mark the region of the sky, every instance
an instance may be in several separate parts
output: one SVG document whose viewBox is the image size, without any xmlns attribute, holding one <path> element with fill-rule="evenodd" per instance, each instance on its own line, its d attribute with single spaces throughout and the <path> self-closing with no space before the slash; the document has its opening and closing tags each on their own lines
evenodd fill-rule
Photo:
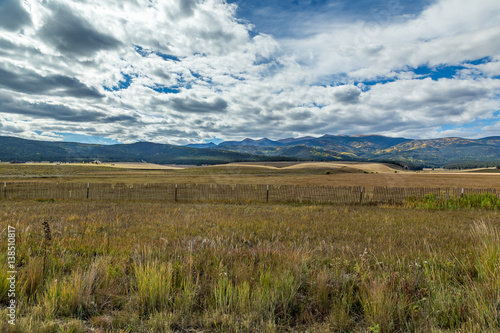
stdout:
<svg viewBox="0 0 500 333">
<path fill-rule="evenodd" d="M 0 135 L 47 141 L 72 141 L 108 144 L 144 141 L 174 144 L 182 144 L 264 137 L 275 139 L 304 136 L 373 134 L 421 139 L 456 136 L 474 138 L 500 135 L 500 2 L 496 0 L 234 0 L 230 1 L 214 0 L 0 0 Z"/>
</svg>

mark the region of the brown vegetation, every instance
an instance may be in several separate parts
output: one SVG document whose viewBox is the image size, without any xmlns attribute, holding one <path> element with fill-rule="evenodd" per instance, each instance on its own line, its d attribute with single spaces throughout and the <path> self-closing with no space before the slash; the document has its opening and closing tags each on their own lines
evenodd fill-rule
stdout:
<svg viewBox="0 0 500 333">
<path fill-rule="evenodd" d="M 447 200 L 431 196 L 409 202 L 410 207 L 256 203 L 234 204 L 137 201 L 104 201 L 86 200 L 86 183 L 122 183 L 217 184 L 299 185 L 500 188 L 497 174 L 476 174 L 416 173 L 407 171 L 371 173 L 354 165 L 285 167 L 221 166 L 171 170 L 148 170 L 111 168 L 104 166 L 60 166 L 0 165 L 1 180 L 64 183 L 74 196 L 78 191 L 80 200 L 0 200 L 2 239 L 6 239 L 7 225 L 17 229 L 16 252 L 18 318 L 14 328 L 4 320 L 0 324 L 1 332 L 276 332 L 444 332 L 448 331 L 495 332 L 500 331 L 500 221 L 497 210 L 498 199 L 481 194 Z M 7 302 L 7 258 L 4 250 L 0 256 L 0 302 Z M 2 316 L 6 319 L 7 309 L 2 306 Z"/>
<path fill-rule="evenodd" d="M 373 164 L 330 164 L 329 168 L 322 164 L 309 163 L 301 167 L 288 165 L 291 163 L 282 165 L 286 168 L 239 165 L 189 168 L 177 170 L 152 170 L 130 169 L 102 166 L 81 166 L 65 165 L 57 166 L 47 165 L 43 166 L 29 165 L 0 165 L 0 181 L 40 181 L 98 183 L 145 183 L 228 184 L 311 185 L 350 186 L 376 187 L 374 186 L 393 187 L 490 188 L 500 189 L 500 179 L 497 173 L 437 172 L 414 172 L 397 170 L 397 173 L 380 171 L 390 169 L 382 165 L 373 166 L 373 172 L 362 169 Z"/>
<path fill-rule="evenodd" d="M 18 232 L 17 242 L 18 294 L 19 306 L 17 332 L 93 331 L 116 332 L 218 331 L 223 332 L 249 331 L 372 332 L 420 332 L 458 330 L 476 332 L 500 330 L 499 306 L 500 302 L 500 221 L 496 211 L 468 210 L 432 211 L 387 207 L 355 207 L 304 205 L 226 204 L 196 204 L 129 202 L 61 201 L 1 201 L 3 239 L 7 225 L 15 226 Z M 43 275 L 44 247 L 47 236 L 41 223 L 50 215 L 51 240 L 47 252 L 47 272 Z M 5 285 L 0 285 L 0 299 L 5 302 Z M 7 332 L 10 326 L 4 321 L 0 330 Z M 6 257 L 1 255 L 0 264 L 6 264 Z M 0 275 L 8 271 L 2 266 Z"/>
</svg>

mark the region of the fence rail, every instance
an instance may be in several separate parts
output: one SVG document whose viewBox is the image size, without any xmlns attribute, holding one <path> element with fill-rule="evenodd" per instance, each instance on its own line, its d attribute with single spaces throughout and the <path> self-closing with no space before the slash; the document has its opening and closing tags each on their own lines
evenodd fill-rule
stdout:
<svg viewBox="0 0 500 333">
<path fill-rule="evenodd" d="M 392 204 L 405 203 L 410 197 L 420 198 L 431 193 L 439 198 L 446 199 L 476 193 L 488 193 L 493 194 L 500 198 L 500 191 L 494 188 L 484 189 L 458 188 L 423 188 L 377 187 L 368 188 L 353 186 L 338 187 L 330 186 L 269 185 L 247 185 L 239 184 L 235 185 L 215 184 L 181 184 L 159 183 L 142 184 L 76 183 L 22 182 L 5 182 L 1 199 L 68 199 L 103 200 L 158 200 L 188 202 L 199 201 L 254 202 L 309 202 L 343 204 Z"/>
</svg>

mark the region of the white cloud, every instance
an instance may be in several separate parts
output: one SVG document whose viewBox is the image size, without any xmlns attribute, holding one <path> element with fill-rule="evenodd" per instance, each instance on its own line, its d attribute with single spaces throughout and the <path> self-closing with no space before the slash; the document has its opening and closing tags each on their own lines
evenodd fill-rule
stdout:
<svg viewBox="0 0 500 333">
<path fill-rule="evenodd" d="M 52 139 L 58 138 L 55 132 L 102 136 L 126 142 L 141 140 L 175 143 L 186 143 L 206 138 L 241 139 L 245 137 L 263 137 L 278 138 L 302 135 L 373 133 L 426 137 L 436 134 L 442 124 L 466 124 L 478 119 L 489 119 L 498 108 L 499 76 L 500 43 L 500 5 L 495 1 L 440 0 L 415 17 L 401 16 L 397 7 L 388 7 L 386 13 L 373 22 L 308 22 L 308 39 L 278 40 L 269 35 L 253 33 L 251 24 L 238 19 L 235 5 L 220 0 L 52 1 L 27 0 L 22 2 L 10 0 L 22 19 L 4 26 L 0 38 L 0 69 L 14 77 L 9 80 L 6 74 L 0 78 L 0 134 Z M 409 68 L 420 66 L 452 65 L 489 56 L 494 61 L 477 65 L 469 64 L 453 78 L 439 80 L 421 79 Z M 355 84 L 381 78 L 393 81 L 373 85 Z"/>
<path fill-rule="evenodd" d="M 335 24 L 324 22 L 317 23 L 322 26 L 321 32 L 305 39 L 289 39 L 284 41 L 284 45 L 291 50 L 295 50 L 302 61 L 306 62 L 317 76 L 346 74 L 354 79 L 372 79 L 378 76 L 393 76 L 393 71 L 403 69 L 408 66 L 416 67 L 422 65 L 456 64 L 460 62 L 500 54 L 500 45 L 496 42 L 500 37 L 500 5 L 499 1 L 483 0 L 473 2 L 462 0 L 442 0 L 429 7 L 416 17 L 405 19 L 397 15 L 398 11 L 388 9 L 385 16 L 375 17 L 373 21 Z"/>
</svg>

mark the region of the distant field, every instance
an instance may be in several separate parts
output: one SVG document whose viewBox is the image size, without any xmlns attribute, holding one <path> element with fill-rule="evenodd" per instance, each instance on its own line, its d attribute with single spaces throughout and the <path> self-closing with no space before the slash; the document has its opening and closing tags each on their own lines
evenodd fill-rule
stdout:
<svg viewBox="0 0 500 333">
<path fill-rule="evenodd" d="M 11 176 L 25 176 L 56 175 L 77 175 L 91 173 L 96 173 L 115 170 L 115 168 L 109 166 L 105 166 L 88 164 L 73 164 L 69 165 L 45 164 L 40 163 L 32 164 L 20 164 L 0 163 L 0 174 L 2 177 Z"/>
<path fill-rule="evenodd" d="M 278 168 L 282 170 L 312 169 L 334 170 L 343 169 L 352 169 L 358 172 L 368 172 L 389 173 L 395 170 L 403 170 L 402 168 L 396 165 L 383 163 L 355 162 L 266 162 L 268 163 L 260 162 L 253 163 L 232 163 L 227 166 L 243 166 L 266 167 L 270 169 L 274 169 Z"/>
<path fill-rule="evenodd" d="M 402 170 L 398 167 L 385 164 L 371 163 L 303 163 L 278 162 L 274 163 L 236 163 L 225 165 L 198 167 L 162 166 L 140 163 L 117 163 L 113 165 L 58 165 L 0 164 L 0 181 L 35 181 L 127 183 L 192 183 L 243 184 L 262 184 L 279 185 L 283 184 L 308 185 L 356 186 L 372 187 L 376 186 L 399 187 L 437 187 L 500 188 L 500 176 L 495 170 L 487 169 L 483 172 L 449 171 L 438 170 L 434 171 L 416 172 Z"/>
<path fill-rule="evenodd" d="M 480 173 L 500 173 L 500 169 L 493 169 L 487 168 L 489 169 L 481 169 L 471 170 L 467 172 Z"/>
</svg>

